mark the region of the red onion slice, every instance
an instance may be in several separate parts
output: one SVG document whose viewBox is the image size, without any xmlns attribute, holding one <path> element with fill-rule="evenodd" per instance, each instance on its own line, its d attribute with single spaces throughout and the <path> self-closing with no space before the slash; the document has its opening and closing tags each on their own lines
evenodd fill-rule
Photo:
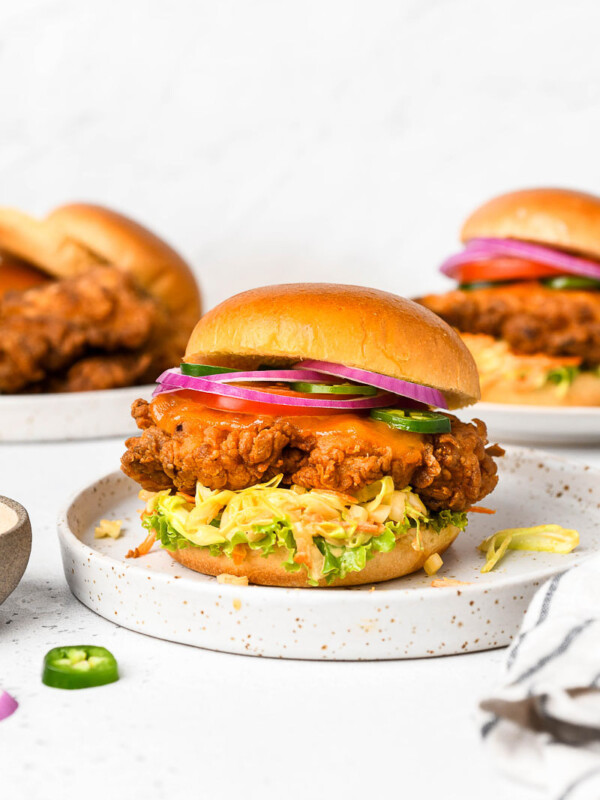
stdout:
<svg viewBox="0 0 600 800">
<path fill-rule="evenodd" d="M 358 383 L 374 386 L 388 392 L 415 400 L 424 404 L 447 409 L 447 403 L 442 393 L 437 389 L 401 380 L 377 373 L 370 372 L 359 368 L 347 367 L 343 365 L 314 360 L 305 360 L 298 364 L 298 369 L 311 369 L 325 374 L 348 379 Z"/>
<path fill-rule="evenodd" d="M 17 701 L 9 694 L 5 691 L 0 689 L 0 721 L 12 715 L 18 707 Z"/>
<path fill-rule="evenodd" d="M 162 384 L 158 383 L 152 393 L 152 399 L 162 394 L 169 393 L 176 393 L 183 390 L 166 384 Z"/>
<path fill-rule="evenodd" d="M 472 250 L 466 249 L 449 257 L 440 265 L 439 270 L 444 274 L 453 279 L 460 280 L 460 269 L 463 265 L 483 262 L 492 260 L 493 256 L 488 250 L 476 250 L 474 247 Z"/>
<path fill-rule="evenodd" d="M 557 250 L 540 245 L 513 239 L 489 238 L 477 238 L 469 241 L 466 246 L 465 250 L 446 259 L 440 267 L 441 272 L 453 278 L 457 278 L 460 267 L 464 264 L 487 260 L 500 256 L 525 258 L 556 270 L 558 274 L 575 274 L 600 280 L 600 263 L 570 255 Z"/>
<path fill-rule="evenodd" d="M 221 383 L 240 382 L 250 381 L 255 382 L 265 381 L 272 382 L 295 382 L 304 380 L 310 382 L 323 382 L 324 376 L 319 372 L 312 370 L 301 370 L 290 369 L 288 370 L 263 370 L 240 372 L 220 373 L 202 377 L 213 382 Z"/>
<path fill-rule="evenodd" d="M 277 394 L 220 383 L 205 377 L 197 377 L 182 375 L 179 369 L 169 369 L 160 375 L 157 382 L 166 387 L 171 387 L 165 391 L 171 391 L 175 389 L 187 389 L 238 398 L 254 402 L 266 403 L 279 406 L 306 407 L 329 409 L 363 410 L 389 406 L 395 400 L 388 394 L 381 394 L 376 396 L 342 400 L 330 398 L 324 399 L 297 397 Z"/>
</svg>

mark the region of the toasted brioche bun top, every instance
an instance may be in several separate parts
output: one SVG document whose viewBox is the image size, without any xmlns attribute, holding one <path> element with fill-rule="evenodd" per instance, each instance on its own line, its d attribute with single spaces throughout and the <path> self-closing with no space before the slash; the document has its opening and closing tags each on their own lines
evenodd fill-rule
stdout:
<svg viewBox="0 0 600 800">
<path fill-rule="evenodd" d="M 112 264 L 132 274 L 140 286 L 157 299 L 173 314 L 173 321 L 177 330 L 185 333 L 180 349 L 185 346 L 185 339 L 200 315 L 200 299 L 196 281 L 190 268 L 180 255 L 156 235 L 135 221 L 104 207 L 88 204 L 72 204 L 59 207 L 42 220 L 36 219 L 11 208 L 0 208 L 0 250 L 15 256 L 56 278 L 65 278 L 79 274 L 99 264 Z"/>
<path fill-rule="evenodd" d="M 444 394 L 451 409 L 470 404 L 479 399 L 479 381 L 473 358 L 457 334 L 435 314 L 411 301 L 379 290 L 355 286 L 305 283 L 269 286 L 247 291 L 230 298 L 213 309 L 197 323 L 188 343 L 185 360 L 201 362 L 205 361 L 241 369 L 251 369 L 261 364 L 286 366 L 304 359 L 313 359 L 343 364 L 436 388 Z"/>
<path fill-rule="evenodd" d="M 541 188 L 516 191 L 499 196 L 482 205 L 467 219 L 462 228 L 460 239 L 464 242 L 480 237 L 511 238 L 534 242 L 582 254 L 600 260 L 600 198 L 589 194 L 570 190 L 551 188 Z"/>
</svg>

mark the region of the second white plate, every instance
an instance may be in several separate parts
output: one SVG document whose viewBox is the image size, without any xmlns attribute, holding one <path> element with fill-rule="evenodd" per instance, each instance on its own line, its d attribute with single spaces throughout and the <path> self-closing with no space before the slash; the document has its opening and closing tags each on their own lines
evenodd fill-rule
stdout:
<svg viewBox="0 0 600 800">
<path fill-rule="evenodd" d="M 256 586 L 220 585 L 216 579 L 187 570 L 172 559 L 167 551 L 158 549 L 137 560 L 125 559 L 126 552 L 145 537 L 137 513 L 141 504 L 137 485 L 118 471 L 98 480 L 76 496 L 59 518 L 59 534 L 65 575 L 72 592 L 83 604 L 115 623 L 152 636 L 226 652 L 277 657 L 339 660 L 411 658 L 466 652 L 508 645 L 517 632 L 530 598 L 543 581 L 600 549 L 600 517 L 597 506 L 600 472 L 538 451 L 510 447 L 501 463 L 499 487 L 485 502 L 498 510 L 494 516 L 472 515 L 471 524 L 444 555 L 444 565 L 439 576 L 461 580 L 467 584 L 434 588 L 423 571 L 407 577 L 370 586 L 347 589 L 290 589 Z M 480 573 L 484 558 L 476 547 L 482 539 L 501 528 L 542 524 L 555 523 L 580 530 L 581 546 L 568 556 L 549 553 L 510 552 L 492 573 Z M 94 539 L 94 528 L 101 518 L 122 519 L 124 534 L 119 540 Z"/>
<path fill-rule="evenodd" d="M 145 385 L 100 391 L 30 395 L 0 395 L 0 442 L 77 440 L 134 434 L 137 428 L 130 412 L 131 404 L 139 397 L 149 399 L 154 386 Z"/>
<path fill-rule="evenodd" d="M 522 405 L 498 404 L 482 402 L 454 413 L 466 422 L 478 417 L 487 424 L 490 440 L 502 443 L 533 444 L 545 446 L 558 445 L 600 445 L 600 407 L 557 407 Z"/>
</svg>

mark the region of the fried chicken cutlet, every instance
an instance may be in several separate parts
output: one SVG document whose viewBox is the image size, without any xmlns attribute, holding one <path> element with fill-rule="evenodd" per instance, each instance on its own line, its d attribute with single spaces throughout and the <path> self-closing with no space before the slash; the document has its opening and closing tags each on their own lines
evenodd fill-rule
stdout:
<svg viewBox="0 0 600 800">
<path fill-rule="evenodd" d="M 158 397 L 151 404 L 139 399 L 133 406 L 133 414 L 143 435 L 128 439 L 122 462 L 123 471 L 149 491 L 175 488 L 193 495 L 197 481 L 212 489 L 243 489 L 283 473 L 283 484 L 351 493 L 387 475 L 392 477 L 397 488 L 412 486 L 429 508 L 461 511 L 476 503 L 492 491 L 497 483 L 497 467 L 492 458 L 504 452 L 497 446 L 487 447 L 486 428 L 483 422 L 463 423 L 451 415 L 452 431 L 446 434 L 420 435 L 396 431 L 384 424 L 357 414 L 323 417 L 254 416 L 199 408 L 190 416 L 171 411 L 186 400 L 183 394 Z"/>
</svg>

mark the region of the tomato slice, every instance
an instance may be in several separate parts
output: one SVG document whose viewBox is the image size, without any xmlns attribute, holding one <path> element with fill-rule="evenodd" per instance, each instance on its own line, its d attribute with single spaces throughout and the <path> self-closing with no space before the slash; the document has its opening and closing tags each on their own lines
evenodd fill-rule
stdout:
<svg viewBox="0 0 600 800">
<path fill-rule="evenodd" d="M 350 408 L 346 409 L 321 408 L 285 405 L 273 403 L 264 403 L 246 400 L 238 398 L 196 391 L 185 390 L 185 395 L 210 409 L 250 414 L 261 416 L 303 416 L 307 415 L 320 416 L 326 416 L 352 413 L 357 415 L 366 412 Z M 273 391 L 262 386 L 260 391 L 269 391 L 274 394 L 293 394 L 285 390 Z M 305 394 L 294 392 L 294 396 L 305 397 L 313 399 L 319 396 L 312 394 Z M 177 394 L 183 395 L 184 391 Z"/>
<path fill-rule="evenodd" d="M 497 282 L 513 280 L 536 280 L 541 278 L 557 276 L 561 271 L 551 267 L 524 259 L 509 257 L 499 257 L 486 260 L 463 264 L 457 276 L 460 283 L 491 282 Z"/>
</svg>

